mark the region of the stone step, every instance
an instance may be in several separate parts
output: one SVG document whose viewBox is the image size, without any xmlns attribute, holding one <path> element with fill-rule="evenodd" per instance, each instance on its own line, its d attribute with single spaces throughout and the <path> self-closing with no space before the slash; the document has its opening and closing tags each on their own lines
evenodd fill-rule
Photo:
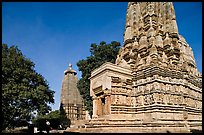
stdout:
<svg viewBox="0 0 204 135">
<path fill-rule="evenodd" d="M 146 126 L 151 127 L 184 127 L 186 126 L 186 122 L 184 121 L 170 120 L 172 121 L 149 121 L 151 122 L 145 121 L 147 122 L 139 120 L 138 121 L 132 120 L 110 120 L 102 121 L 98 121 L 94 120 L 96 121 L 90 121 L 87 123 L 85 125 L 86 128 L 99 127 L 148 127 Z M 188 124 L 193 126 L 197 125 L 202 125 L 201 121 L 199 124 L 199 122 L 195 122 L 191 124 Z"/>
<path fill-rule="evenodd" d="M 80 129 L 80 132 L 83 133 L 173 133 L 171 132 L 176 133 L 188 133 L 191 131 L 189 130 L 185 127 L 165 127 L 167 128 L 163 127 L 119 127 L 115 128 L 111 127 L 97 127 L 92 128 Z"/>
</svg>

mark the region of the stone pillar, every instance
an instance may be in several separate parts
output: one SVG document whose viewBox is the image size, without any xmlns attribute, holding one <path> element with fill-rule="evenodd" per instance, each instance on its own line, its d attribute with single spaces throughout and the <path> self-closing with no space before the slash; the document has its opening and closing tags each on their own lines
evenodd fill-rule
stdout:
<svg viewBox="0 0 204 135">
<path fill-rule="evenodd" d="M 112 95 L 108 95 L 106 98 L 107 103 L 106 101 L 106 106 L 107 112 L 106 110 L 107 114 L 111 114 L 111 97 L 110 96 Z"/>
<path fill-rule="evenodd" d="M 92 118 L 97 118 L 98 117 L 97 112 L 97 106 L 98 102 L 97 99 L 98 101 L 97 97 L 95 97 L 91 98 L 93 99 L 93 113 Z"/>
<path fill-rule="evenodd" d="M 98 97 L 97 108 L 97 115 L 100 116 L 102 115 L 102 103 L 101 98 Z"/>
</svg>

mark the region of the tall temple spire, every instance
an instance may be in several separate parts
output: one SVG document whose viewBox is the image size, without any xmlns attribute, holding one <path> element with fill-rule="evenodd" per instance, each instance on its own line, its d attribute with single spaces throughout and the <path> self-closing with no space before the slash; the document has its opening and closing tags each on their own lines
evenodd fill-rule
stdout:
<svg viewBox="0 0 204 135">
<path fill-rule="evenodd" d="M 84 119 L 84 107 L 82 98 L 78 89 L 77 86 L 78 79 L 76 75 L 77 74 L 76 71 L 72 69 L 72 64 L 68 64 L 68 69 L 64 71 L 64 77 L 62 82 L 61 95 L 61 108 L 63 108 L 66 114 L 67 118 L 68 118 L 72 121 L 79 119 Z"/>
<path fill-rule="evenodd" d="M 178 29 L 176 21 L 175 13 L 174 8 L 172 2 L 129 2 L 127 10 L 126 21 L 126 23 L 124 35 L 124 43 L 128 40 L 132 39 L 135 37 L 139 38 L 141 33 L 142 34 L 147 35 L 150 29 L 154 29 L 156 34 L 159 32 L 163 32 L 164 34 L 167 32 L 169 32 L 171 34 L 175 34 L 175 36 L 178 35 Z M 139 36 L 138 34 L 139 32 Z"/>
<path fill-rule="evenodd" d="M 141 68 L 146 65 L 156 62 L 164 66 L 167 65 L 173 68 L 177 68 L 179 70 L 185 70 L 191 74 L 195 74 L 198 76 L 202 76 L 197 69 L 195 61 L 192 50 L 186 42 L 184 38 L 179 34 L 178 29 L 174 7 L 172 2 L 129 2 L 127 9 L 125 30 L 124 35 L 124 44 L 119 53 L 116 62 L 117 65 L 120 65 L 128 68 L 132 68 L 136 69 Z M 141 64 L 139 64 L 135 61 L 140 61 Z M 154 51 L 154 55 L 149 55 Z M 153 56 L 157 57 L 157 60 L 152 57 Z M 163 58 L 167 58 L 164 62 Z"/>
</svg>

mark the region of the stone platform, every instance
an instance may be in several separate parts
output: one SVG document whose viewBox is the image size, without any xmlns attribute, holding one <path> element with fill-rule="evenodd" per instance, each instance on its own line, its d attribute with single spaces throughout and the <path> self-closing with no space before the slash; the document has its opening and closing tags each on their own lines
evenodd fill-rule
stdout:
<svg viewBox="0 0 204 135">
<path fill-rule="evenodd" d="M 171 113 L 166 113 L 166 116 L 159 117 L 157 118 L 158 115 L 162 116 L 162 114 L 158 112 L 160 111 L 149 114 L 150 115 L 148 117 L 146 112 L 142 114 L 116 114 L 100 116 L 100 117 L 90 120 L 86 120 L 80 121 L 69 129 L 67 130 L 70 132 L 91 133 L 189 133 L 193 130 L 202 131 L 202 121 L 194 119 L 194 121 L 190 120 L 183 121 L 181 117 L 179 121 L 179 117 L 184 115 L 182 113 L 175 115 L 171 115 Z M 167 117 L 172 117 L 172 116 L 176 118 L 169 118 Z"/>
</svg>

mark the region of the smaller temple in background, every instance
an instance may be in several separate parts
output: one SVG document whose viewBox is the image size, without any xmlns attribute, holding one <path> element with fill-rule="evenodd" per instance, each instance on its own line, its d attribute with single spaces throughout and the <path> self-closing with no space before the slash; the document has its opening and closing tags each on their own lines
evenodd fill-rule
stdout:
<svg viewBox="0 0 204 135">
<path fill-rule="evenodd" d="M 77 78 L 76 74 L 77 74 L 75 70 L 72 69 L 72 65 L 70 64 L 69 63 L 68 69 L 64 71 L 64 78 L 62 82 L 61 97 L 61 106 L 59 107 L 63 108 L 66 114 L 67 118 L 69 118 L 70 119 L 72 123 L 76 120 L 81 120 L 85 119 L 85 109 L 82 98 L 77 87 L 78 78 Z"/>
</svg>

